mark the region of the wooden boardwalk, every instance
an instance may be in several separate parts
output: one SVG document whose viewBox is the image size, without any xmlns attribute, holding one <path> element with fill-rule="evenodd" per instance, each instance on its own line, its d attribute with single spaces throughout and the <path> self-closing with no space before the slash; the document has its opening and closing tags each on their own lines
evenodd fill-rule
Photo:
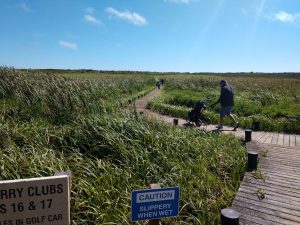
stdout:
<svg viewBox="0 0 300 225">
<path fill-rule="evenodd" d="M 245 225 L 276 225 L 293 225 L 300 224 L 300 151 L 299 147 L 291 147 L 268 144 L 260 144 L 256 142 L 250 142 L 246 145 L 248 149 L 260 152 L 259 159 L 258 170 L 255 172 L 248 172 L 246 173 L 233 202 L 232 208 L 240 212 L 240 224 Z"/>
<path fill-rule="evenodd" d="M 244 177 L 239 189 L 233 201 L 232 208 L 240 212 L 240 225 L 300 225 L 300 135 L 258 131 L 252 133 L 252 141 L 247 143 L 247 150 L 259 152 L 259 159 L 258 170 L 254 172 L 247 172 Z M 142 111 L 146 115 L 172 124 L 174 118 L 169 116 L 159 114 L 146 109 L 148 100 L 159 94 L 159 90 L 155 90 L 143 98 L 136 101 L 136 108 L 138 112 Z M 237 131 L 232 131 L 232 127 L 225 126 L 221 133 L 231 134 L 239 138 L 244 139 L 245 134 L 245 130 L 239 128 Z M 215 125 L 210 125 L 199 128 L 207 131 L 215 131 Z M 178 125 L 182 126 L 187 122 L 183 119 L 178 119 Z"/>
</svg>

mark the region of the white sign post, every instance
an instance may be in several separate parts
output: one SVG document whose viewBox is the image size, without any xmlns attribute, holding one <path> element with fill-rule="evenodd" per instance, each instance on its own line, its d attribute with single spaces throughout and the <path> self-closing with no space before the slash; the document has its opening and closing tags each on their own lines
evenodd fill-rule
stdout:
<svg viewBox="0 0 300 225">
<path fill-rule="evenodd" d="M 0 181 L 0 225 L 31 225 L 35 224 L 44 225 L 70 225 L 70 187 L 69 176 L 65 175 L 61 175 L 59 176 L 54 176 L 38 178 L 24 179 L 4 181 Z"/>
</svg>

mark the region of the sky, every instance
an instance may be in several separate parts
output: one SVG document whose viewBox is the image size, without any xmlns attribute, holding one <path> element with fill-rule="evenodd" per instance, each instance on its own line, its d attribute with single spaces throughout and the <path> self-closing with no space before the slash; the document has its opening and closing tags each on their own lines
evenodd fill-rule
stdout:
<svg viewBox="0 0 300 225">
<path fill-rule="evenodd" d="M 118 70 L 165 72 L 300 72 L 300 0 L 24 0 L 0 0 L 0 66 L 37 69 L 42 68 L 75 69 Z"/>
</svg>

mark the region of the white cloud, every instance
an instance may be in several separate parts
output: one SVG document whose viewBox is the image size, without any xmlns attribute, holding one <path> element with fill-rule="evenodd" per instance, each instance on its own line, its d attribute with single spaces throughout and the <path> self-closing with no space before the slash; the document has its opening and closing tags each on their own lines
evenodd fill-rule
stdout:
<svg viewBox="0 0 300 225">
<path fill-rule="evenodd" d="M 61 40 L 60 39 L 59 44 L 60 46 L 66 48 L 73 49 L 77 49 L 77 44 Z"/>
<path fill-rule="evenodd" d="M 98 24 L 102 24 L 102 22 L 95 17 L 91 15 L 87 14 L 85 15 L 84 16 L 84 20 L 91 23 Z"/>
<path fill-rule="evenodd" d="M 300 17 L 300 14 L 293 14 L 282 11 L 274 15 L 273 19 L 277 21 L 288 23 L 293 23 L 297 21 Z"/>
<path fill-rule="evenodd" d="M 106 12 L 110 13 L 112 15 L 116 16 L 121 19 L 127 20 L 136 25 L 143 26 L 147 25 L 147 20 L 142 16 L 135 12 L 122 12 L 115 9 L 111 7 L 108 7 L 106 10 Z"/>
<path fill-rule="evenodd" d="M 188 4 L 192 2 L 194 0 L 163 0 L 166 2 L 171 2 L 184 4 Z"/>
</svg>

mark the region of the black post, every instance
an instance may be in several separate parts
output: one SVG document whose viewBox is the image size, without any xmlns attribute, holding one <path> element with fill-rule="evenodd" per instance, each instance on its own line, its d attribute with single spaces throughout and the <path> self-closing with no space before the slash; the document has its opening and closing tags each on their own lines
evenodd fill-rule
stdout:
<svg viewBox="0 0 300 225">
<path fill-rule="evenodd" d="M 258 131 L 260 126 L 260 123 L 258 121 L 254 121 L 252 124 L 252 130 L 254 131 Z"/>
<path fill-rule="evenodd" d="M 251 138 L 252 134 L 252 130 L 250 129 L 246 129 L 245 132 L 245 141 L 247 142 L 251 141 L 252 137 Z"/>
<path fill-rule="evenodd" d="M 174 125 L 178 125 L 178 119 L 175 119 L 174 117 L 173 121 Z"/>
<path fill-rule="evenodd" d="M 233 209 L 230 208 L 226 208 L 221 210 L 221 225 L 239 225 L 239 219 L 240 213 Z"/>
<path fill-rule="evenodd" d="M 253 151 L 249 151 L 248 154 L 248 171 L 252 171 L 257 169 L 258 155 L 258 153 Z"/>
</svg>

